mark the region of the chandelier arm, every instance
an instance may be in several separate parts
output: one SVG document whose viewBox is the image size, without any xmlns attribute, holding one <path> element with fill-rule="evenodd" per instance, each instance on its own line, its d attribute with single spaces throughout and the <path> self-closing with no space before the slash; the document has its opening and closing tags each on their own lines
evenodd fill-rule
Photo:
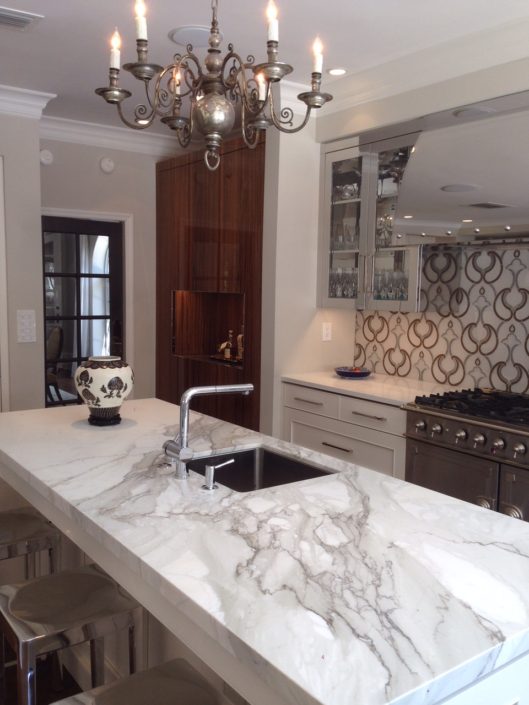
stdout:
<svg viewBox="0 0 529 705">
<path fill-rule="evenodd" d="M 122 104 L 120 101 L 117 105 L 118 114 L 121 120 L 127 127 L 137 130 L 142 130 L 147 128 L 151 126 L 156 116 L 156 112 L 152 110 L 149 116 L 145 118 L 144 117 L 144 121 L 141 125 L 136 122 L 131 122 L 125 115 L 122 108 Z M 140 105 L 135 109 L 135 113 L 139 108 L 144 108 L 146 112 L 147 109 L 145 105 Z"/>
<path fill-rule="evenodd" d="M 256 79 L 252 75 L 249 80 L 246 74 L 246 69 L 250 67 L 254 60 L 252 56 L 247 57 L 247 61 L 245 63 L 240 55 L 231 48 L 223 61 L 220 71 L 220 78 L 223 86 L 227 91 L 231 91 L 235 96 L 240 98 L 247 112 L 256 117 L 260 114 L 266 102 L 258 100 L 258 93 L 256 88 L 249 87 L 250 81 L 256 83 Z M 234 64 L 228 73 L 228 78 L 225 77 L 226 67 L 231 60 Z"/>
<path fill-rule="evenodd" d="M 184 148 L 188 147 L 191 140 L 192 128 L 189 123 L 186 126 L 176 130 L 177 139 L 181 147 Z"/>
<path fill-rule="evenodd" d="M 285 127 L 285 124 L 292 124 L 293 112 L 291 108 L 282 108 L 279 117 L 276 115 L 274 104 L 273 93 L 270 89 L 269 93 L 270 117 L 273 124 L 278 130 L 285 133 L 292 134 L 301 131 L 306 125 L 310 117 L 312 108 L 307 106 L 304 118 L 299 126 L 290 128 Z"/>
<path fill-rule="evenodd" d="M 251 149 L 255 149 L 258 143 L 259 139 L 259 134 L 257 129 L 253 126 L 247 124 L 246 113 L 243 106 L 241 113 L 241 121 L 242 133 L 243 139 L 247 147 Z"/>
</svg>

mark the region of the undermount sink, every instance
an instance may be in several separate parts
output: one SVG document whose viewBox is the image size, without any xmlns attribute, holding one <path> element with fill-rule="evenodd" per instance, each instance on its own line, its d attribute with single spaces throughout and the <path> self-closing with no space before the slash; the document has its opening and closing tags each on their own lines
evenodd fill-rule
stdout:
<svg viewBox="0 0 529 705">
<path fill-rule="evenodd" d="M 216 470 L 214 476 L 215 482 L 226 486 L 238 492 L 245 492 L 287 484 L 330 474 L 329 471 L 320 469 L 298 459 L 288 457 L 264 448 L 257 448 L 249 450 L 225 453 L 193 460 L 187 463 L 187 468 L 204 476 L 206 465 L 217 465 L 233 459 L 233 462 Z"/>
</svg>

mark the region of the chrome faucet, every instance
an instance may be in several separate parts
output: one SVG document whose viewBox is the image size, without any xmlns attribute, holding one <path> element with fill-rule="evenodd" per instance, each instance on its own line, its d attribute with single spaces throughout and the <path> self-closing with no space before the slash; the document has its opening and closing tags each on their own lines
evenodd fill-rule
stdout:
<svg viewBox="0 0 529 705">
<path fill-rule="evenodd" d="M 180 402 L 180 409 L 179 432 L 174 439 L 166 442 L 163 447 L 166 455 L 172 460 L 177 460 L 176 472 L 176 476 L 181 479 L 186 479 L 188 475 L 186 464 L 193 456 L 193 452 L 188 446 L 189 424 L 189 413 L 191 400 L 194 396 L 234 393 L 239 393 L 247 395 L 254 390 L 253 384 L 247 384 L 221 385 L 210 386 L 192 387 L 186 390 L 182 395 Z"/>
</svg>

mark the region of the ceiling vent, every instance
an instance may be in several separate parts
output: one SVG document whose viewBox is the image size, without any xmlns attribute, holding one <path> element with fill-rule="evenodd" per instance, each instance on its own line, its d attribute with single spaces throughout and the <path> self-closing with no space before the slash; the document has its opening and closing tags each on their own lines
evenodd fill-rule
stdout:
<svg viewBox="0 0 529 705">
<path fill-rule="evenodd" d="M 493 202 L 482 202 L 478 203 L 474 203 L 468 204 L 469 207 L 485 209 L 510 208 L 514 206 L 510 204 L 499 203 Z"/>
<path fill-rule="evenodd" d="M 0 6 L 0 27 L 8 27 L 20 30 L 24 30 L 29 26 L 42 19 L 45 16 L 37 14 Z"/>
</svg>

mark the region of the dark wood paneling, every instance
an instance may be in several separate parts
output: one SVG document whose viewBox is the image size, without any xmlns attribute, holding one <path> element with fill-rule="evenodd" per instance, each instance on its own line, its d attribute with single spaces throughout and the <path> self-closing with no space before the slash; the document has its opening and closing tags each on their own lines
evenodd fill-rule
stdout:
<svg viewBox="0 0 529 705">
<path fill-rule="evenodd" d="M 205 168 L 202 152 L 191 153 L 159 163 L 157 167 L 157 397 L 177 403 L 186 387 L 201 385 L 252 382 L 256 391 L 248 397 L 233 395 L 193 400 L 193 408 L 257 430 L 259 424 L 261 317 L 261 280 L 264 173 L 264 141 L 254 150 L 249 150 L 240 139 L 225 143 L 220 169 L 212 173 Z M 213 362 L 207 358 L 226 337 L 230 328 L 237 337 L 243 324 L 245 335 L 245 357 L 241 366 Z"/>
</svg>

